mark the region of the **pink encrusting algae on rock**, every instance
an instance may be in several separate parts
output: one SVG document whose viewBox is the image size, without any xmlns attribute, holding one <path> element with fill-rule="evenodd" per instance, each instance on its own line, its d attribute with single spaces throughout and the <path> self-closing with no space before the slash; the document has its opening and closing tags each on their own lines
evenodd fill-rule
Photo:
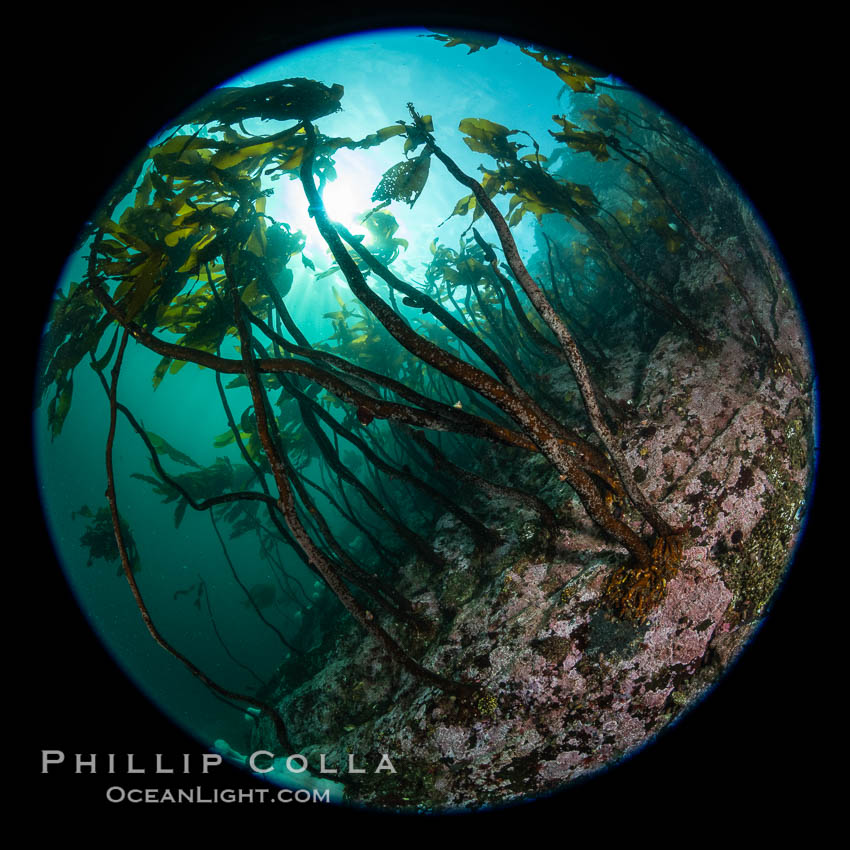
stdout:
<svg viewBox="0 0 850 850">
<path fill-rule="evenodd" d="M 757 628 L 788 565 L 798 533 L 813 468 L 811 370 L 801 321 L 787 292 L 763 307 L 762 323 L 777 327 L 776 344 L 792 368 L 773 369 L 749 345 L 739 303 L 730 298 L 721 316 L 729 327 L 715 326 L 718 351 L 705 352 L 673 332 L 662 336 L 651 353 L 639 357 L 625 342 L 607 396 L 630 411 L 618 434 L 636 480 L 672 525 L 687 529 L 682 559 L 661 601 L 643 622 L 617 618 L 602 598 L 609 577 L 628 554 L 601 534 L 565 487 L 541 474 L 541 494 L 559 507 L 563 530 L 547 549 L 540 547 L 535 516 L 492 498 L 486 520 L 502 532 L 502 544 L 487 555 L 476 552 L 460 523 L 448 513 L 440 520 L 434 546 L 448 560 L 448 569 L 434 580 L 420 561 L 408 563 L 400 587 L 427 621 L 444 624 L 419 644 L 423 664 L 482 686 L 474 705 L 431 688 L 423 690 L 407 675 L 385 663 L 374 642 L 353 631 L 341 638 L 324 669 L 279 702 L 291 736 L 304 754 L 326 752 L 328 764 L 344 765 L 347 753 L 387 753 L 404 769 L 391 776 L 366 773 L 347 778 L 349 799 L 372 805 L 423 810 L 474 808 L 546 793 L 615 763 L 646 743 L 710 689 Z M 705 256 L 692 263 L 689 286 L 696 292 L 719 276 L 716 265 Z M 548 374 L 547 386 L 556 394 L 569 390 L 568 367 L 562 366 Z M 736 247 L 733 239 L 722 247 L 728 262 L 736 263 Z M 529 455 L 524 462 L 532 477 L 542 459 Z"/>
</svg>

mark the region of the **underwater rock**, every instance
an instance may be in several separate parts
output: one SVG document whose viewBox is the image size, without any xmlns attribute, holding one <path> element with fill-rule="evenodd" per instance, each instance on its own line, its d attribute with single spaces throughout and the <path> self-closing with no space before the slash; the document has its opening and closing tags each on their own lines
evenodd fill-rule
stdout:
<svg viewBox="0 0 850 850">
<path fill-rule="evenodd" d="M 306 701 L 296 694 L 283 696 L 279 705 L 297 740 L 330 746 L 329 762 L 343 761 L 347 750 L 372 751 L 377 741 L 390 742 L 399 773 L 382 779 L 346 777 L 346 798 L 380 807 L 427 810 L 469 809 L 542 795 L 627 757 L 706 695 L 758 628 L 799 533 L 811 466 L 795 463 L 792 440 L 801 438 L 813 413 L 805 388 L 788 377 L 762 373 L 755 358 L 732 338 L 709 360 L 665 335 L 642 366 L 641 392 L 621 433 L 629 458 L 647 469 L 645 485 L 690 532 L 692 540 L 660 606 L 641 624 L 623 622 L 606 611 L 602 597 L 608 573 L 626 552 L 610 545 L 586 518 L 561 536 L 555 559 L 531 562 L 516 538 L 475 571 L 489 576 L 460 607 L 437 590 L 430 612 L 451 611 L 451 628 L 424 656 L 432 666 L 481 683 L 486 689 L 478 705 L 464 706 L 433 690 L 421 693 L 406 676 L 374 665 L 377 649 L 373 642 L 339 644 L 336 660 L 297 692 L 314 695 Z M 780 345 L 805 376 L 807 368 L 803 331 L 788 303 L 776 315 L 785 331 Z M 462 529 L 445 517 L 438 527 L 451 529 L 456 542 L 442 547 L 449 564 L 441 585 L 449 588 L 454 570 L 469 574 L 469 543 Z M 357 718 L 331 746 L 334 708 Z M 624 367 L 612 398 L 632 387 L 633 375 Z M 415 585 L 415 564 L 404 571 L 405 582 Z M 722 555 L 716 555 L 717 541 L 729 542 Z M 629 364 L 628 347 L 623 346 L 620 363 Z M 434 589 L 413 600 L 434 599 Z"/>
</svg>

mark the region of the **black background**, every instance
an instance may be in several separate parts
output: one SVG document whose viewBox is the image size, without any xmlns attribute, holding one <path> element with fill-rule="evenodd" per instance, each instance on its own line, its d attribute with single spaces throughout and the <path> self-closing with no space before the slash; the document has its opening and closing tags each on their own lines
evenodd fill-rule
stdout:
<svg viewBox="0 0 850 850">
<path fill-rule="evenodd" d="M 6 163 L 6 180 L 23 181 L 19 204 L 6 203 L 20 224 L 5 234 L 23 262 L 13 281 L 25 284 L 26 310 L 6 299 L 7 317 L 14 308 L 18 363 L 29 396 L 38 336 L 53 287 L 78 230 L 116 175 L 164 122 L 216 84 L 295 43 L 356 28 L 391 23 L 489 27 L 544 41 L 620 76 L 676 116 L 709 146 L 753 201 L 785 256 L 807 315 L 821 375 L 828 364 L 821 297 L 829 266 L 817 203 L 831 191 L 825 145 L 811 131 L 829 88 L 829 58 L 818 54 L 819 33 L 789 15 L 755 23 L 666 12 L 566 11 L 521 19 L 480 4 L 451 4 L 451 14 L 430 3 L 437 16 L 374 14 L 376 6 L 353 3 L 279 12 L 235 4 L 228 13 L 196 6 L 97 13 L 76 9 L 34 22 L 27 35 L 29 56 L 10 85 L 23 118 Z M 821 658 L 831 649 L 823 629 L 822 568 L 839 569 L 827 549 L 826 484 L 821 480 L 795 566 L 765 626 L 717 690 L 656 743 L 617 769 L 543 802 L 470 817 L 477 827 L 498 826 L 509 820 L 525 825 L 589 826 L 601 832 L 661 834 L 675 840 L 664 824 L 694 819 L 723 838 L 733 817 L 754 830 L 779 814 L 819 825 L 823 765 L 836 754 L 828 729 L 830 696 Z M 12 738 L 23 749 L 8 772 L 17 792 L 38 803 L 47 823 L 66 824 L 69 814 L 93 824 L 116 814 L 128 823 L 169 813 L 194 822 L 214 807 L 112 805 L 103 798 L 110 776 L 73 776 L 67 768 L 40 775 L 40 750 L 54 748 L 73 753 L 136 753 L 148 763 L 154 753 L 199 755 L 202 749 L 157 712 L 114 665 L 90 630 L 66 587 L 41 520 L 32 466 L 21 445 L 14 533 L 24 544 L 6 569 L 14 583 L 6 607 L 21 609 L 9 643 L 14 720 Z M 228 811 L 255 824 L 271 812 L 278 822 L 308 829 L 339 827 L 360 831 L 376 825 L 410 825 L 403 819 L 329 808 L 233 806 Z M 207 786 L 247 788 L 258 784 L 245 774 L 222 765 Z M 146 777 L 144 784 L 185 787 L 203 779 L 196 773 L 169 783 Z"/>
</svg>

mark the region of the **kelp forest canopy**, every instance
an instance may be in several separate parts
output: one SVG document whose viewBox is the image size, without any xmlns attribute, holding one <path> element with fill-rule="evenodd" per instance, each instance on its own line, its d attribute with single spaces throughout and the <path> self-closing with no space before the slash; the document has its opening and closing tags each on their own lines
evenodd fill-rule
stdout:
<svg viewBox="0 0 850 850">
<path fill-rule="evenodd" d="M 502 545 L 509 529 L 486 509 L 497 498 L 525 520 L 527 544 L 547 553 L 575 503 L 625 556 L 606 587 L 606 605 L 616 618 L 644 620 L 663 597 L 689 539 L 687 527 L 644 492 L 617 434 L 633 414 L 628 403 L 610 396 L 616 351 L 626 338 L 639 357 L 671 332 L 708 359 L 726 334 L 738 337 L 777 375 L 792 368 L 718 248 L 731 231 L 741 232 L 741 204 L 713 160 L 685 131 L 623 85 L 573 59 L 527 43 L 515 50 L 556 77 L 562 87 L 545 138 L 530 134 L 522 114 L 509 126 L 473 111 L 455 127 L 443 124 L 436 104 L 408 103 L 392 124 L 349 136 L 323 134 L 323 122 L 347 107 L 342 84 L 300 77 L 218 89 L 164 130 L 118 179 L 80 237 L 84 271 L 56 296 L 44 337 L 39 393 L 52 437 L 58 439 L 75 406 L 75 377 L 94 369 L 109 422 L 106 451 L 107 502 L 80 510 L 91 555 L 119 565 L 152 636 L 221 696 L 275 713 L 261 698 L 230 691 L 194 664 L 189 651 L 162 635 L 144 600 L 144 577 L 170 564 L 147 564 L 112 465 L 116 428 L 128 426 L 150 461 L 133 473 L 155 497 L 173 505 L 175 529 L 190 511 L 209 516 L 209 533 L 222 543 L 252 537 L 269 574 L 266 583 L 248 587 L 229 560 L 247 609 L 261 618 L 276 593 L 307 617 L 316 616 L 318 595 L 338 602 L 395 662 L 422 681 L 462 696 L 474 694 L 477 683 L 417 661 L 438 627 L 397 588 L 399 566 L 415 559 L 423 584 L 439 575 L 445 556 L 432 543 L 435 525 L 448 514 L 480 553 Z M 143 397 L 186 369 L 210 384 L 222 430 L 209 446 L 145 428 Z M 380 147 L 396 159 L 375 182 L 371 206 L 353 223 L 338 222 L 323 201 L 330 186 L 345 185 L 352 158 Z M 416 247 L 400 235 L 398 211 L 414 208 L 436 179 L 454 194 L 439 227 Z M 680 286 L 679 266 L 692 255 L 711 257 L 723 271 L 708 296 Z M 145 386 L 135 386 L 121 368 L 141 348 L 158 357 Z M 309 649 L 296 632 L 276 629 L 283 654 L 301 664 Z M 273 200 L 284 183 L 308 222 L 301 228 Z M 711 309 L 733 298 L 741 303 L 737 328 L 716 322 Z M 443 33 L 446 46 L 488 50 L 493 38 Z M 184 590 L 200 609 L 209 603 L 201 564 Z M 303 319 L 319 292 L 333 299 L 333 308 Z M 555 391 L 549 375 L 560 368 L 572 389 Z M 766 268 L 764 299 L 776 300 Z M 424 251 L 424 263 L 405 262 L 415 249 Z M 710 235 L 704 226 L 707 210 L 715 210 Z M 323 251 L 305 249 L 317 233 Z M 535 479 L 529 481 L 527 459 L 535 457 Z M 174 419 L 200 415 L 188 405 Z M 443 236 L 459 221 L 456 240 Z"/>
</svg>

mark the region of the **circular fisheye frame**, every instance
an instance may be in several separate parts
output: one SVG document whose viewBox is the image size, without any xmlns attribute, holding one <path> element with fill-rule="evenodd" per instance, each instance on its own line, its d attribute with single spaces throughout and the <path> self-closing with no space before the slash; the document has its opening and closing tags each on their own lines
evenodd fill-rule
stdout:
<svg viewBox="0 0 850 850">
<path fill-rule="evenodd" d="M 58 284 L 42 341 L 34 428 L 43 505 L 68 580 L 91 625 L 113 657 L 161 710 L 208 749 L 291 792 L 383 811 L 447 812 L 497 807 L 548 795 L 624 761 L 677 721 L 717 683 L 764 620 L 798 543 L 815 476 L 813 366 L 805 324 L 781 257 L 750 202 L 699 140 L 628 84 L 569 55 L 518 39 L 464 30 L 374 30 L 309 45 L 245 70 L 171 120 L 116 180 L 89 220 Z"/>
</svg>

